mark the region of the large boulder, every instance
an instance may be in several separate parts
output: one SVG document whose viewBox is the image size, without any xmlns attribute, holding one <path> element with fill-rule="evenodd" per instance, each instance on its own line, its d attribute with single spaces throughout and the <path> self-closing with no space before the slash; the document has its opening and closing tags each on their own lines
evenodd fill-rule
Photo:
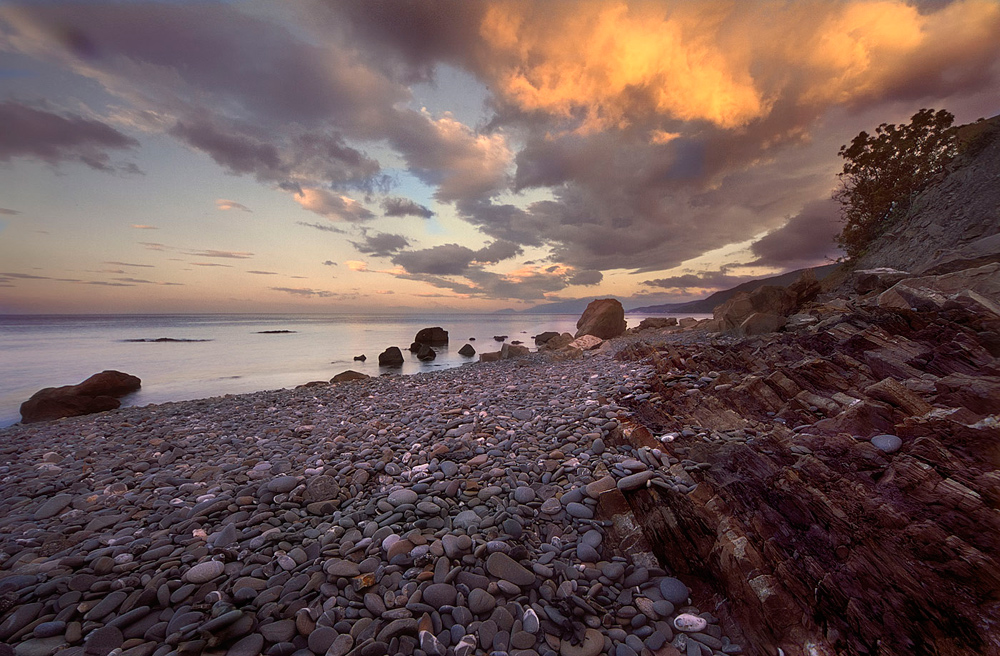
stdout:
<svg viewBox="0 0 1000 656">
<path fill-rule="evenodd" d="M 433 346 L 436 345 L 446 345 L 449 341 L 449 336 L 448 332 L 440 327 L 430 327 L 419 330 L 414 339 L 414 342 Z"/>
<path fill-rule="evenodd" d="M 547 343 L 551 339 L 559 336 L 559 332 L 549 331 L 545 331 L 533 337 L 537 346 L 541 346 Z"/>
<path fill-rule="evenodd" d="M 550 338 L 540 347 L 540 350 L 558 350 L 563 348 L 575 340 L 574 336 L 571 333 L 565 332 Z"/>
<path fill-rule="evenodd" d="M 592 301 L 587 307 L 577 323 L 577 331 L 574 337 L 580 337 L 584 335 L 591 335 L 604 339 L 610 339 L 622 335 L 625 331 L 627 326 L 624 316 L 624 309 L 618 300 L 609 298 Z"/>
<path fill-rule="evenodd" d="M 639 330 L 654 329 L 658 329 L 676 326 L 678 325 L 678 321 L 676 317 L 648 317 L 641 321 L 638 327 Z"/>
<path fill-rule="evenodd" d="M 397 346 L 391 346 L 378 355 L 378 366 L 390 366 L 394 367 L 403 365 L 405 361 L 401 351 Z"/>
<path fill-rule="evenodd" d="M 772 315 L 784 317 L 791 313 L 798 305 L 797 294 L 784 287 L 769 285 L 764 285 L 750 292 L 740 292 L 715 308 L 713 326 L 721 332 L 740 333 L 740 326 L 753 314 Z"/>
<path fill-rule="evenodd" d="M 419 361 L 430 361 L 436 359 L 436 352 L 429 346 L 425 343 L 422 343 L 419 349 L 416 354 Z"/>
<path fill-rule="evenodd" d="M 121 406 L 118 398 L 141 388 L 141 380 L 137 377 L 114 370 L 106 370 L 89 378 L 79 384 L 39 390 L 20 406 L 20 411 L 23 423 L 46 421 L 66 417 L 78 416 L 115 409 Z"/>
<path fill-rule="evenodd" d="M 910 278 L 900 281 L 879 296 L 878 303 L 881 307 L 894 308 L 918 307 L 920 309 L 934 309 L 930 306 L 943 304 L 945 299 L 969 290 L 995 303 L 1000 302 L 1000 263 L 993 263 L 984 266 L 962 270 L 941 275 Z M 913 305 L 914 299 L 922 302 Z"/>
<path fill-rule="evenodd" d="M 467 343 L 459 349 L 458 354 L 467 357 L 471 357 L 476 355 L 476 350 L 472 345 Z"/>
</svg>

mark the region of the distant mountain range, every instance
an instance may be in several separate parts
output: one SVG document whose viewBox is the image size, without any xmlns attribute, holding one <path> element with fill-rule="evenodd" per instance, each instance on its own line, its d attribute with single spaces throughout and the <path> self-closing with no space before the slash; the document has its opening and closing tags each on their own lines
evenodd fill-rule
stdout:
<svg viewBox="0 0 1000 656">
<path fill-rule="evenodd" d="M 787 286 L 796 281 L 805 269 L 800 269 L 775 276 L 746 282 L 730 289 L 717 292 L 703 299 L 694 301 L 641 307 L 627 310 L 628 313 L 654 314 L 659 313 L 712 313 L 715 308 L 740 292 L 750 292 L 764 285 Z M 822 280 L 841 265 L 837 263 L 812 268 L 818 281 Z"/>
<path fill-rule="evenodd" d="M 747 282 L 730 289 L 717 292 L 703 299 L 681 303 L 675 303 L 629 308 L 628 299 L 622 301 L 627 313 L 640 314 L 712 313 L 715 307 L 742 291 L 751 291 L 763 285 L 771 285 L 786 286 L 794 282 L 807 269 L 800 269 L 776 276 Z M 581 314 L 595 298 L 574 299 L 541 305 L 523 310 L 503 309 L 494 313 L 499 314 Z M 831 264 L 814 268 L 817 279 L 822 280 L 840 265 Z"/>
</svg>

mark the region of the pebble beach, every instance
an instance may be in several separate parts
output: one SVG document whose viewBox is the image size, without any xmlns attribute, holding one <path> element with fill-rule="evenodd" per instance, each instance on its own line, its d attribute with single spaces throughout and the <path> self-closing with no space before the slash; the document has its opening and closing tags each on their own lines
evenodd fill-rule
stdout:
<svg viewBox="0 0 1000 656">
<path fill-rule="evenodd" d="M 399 654 L 625 656 L 641 654 L 708 656 L 743 653 L 707 609 L 693 606 L 686 585 L 654 562 L 630 556 L 610 536 L 612 522 L 597 507 L 600 492 L 656 485 L 685 493 L 684 482 L 670 478 L 666 454 L 619 445 L 613 439 L 626 410 L 617 403 L 649 396 L 644 364 L 615 361 L 613 341 L 580 359 L 552 363 L 539 355 L 430 373 L 369 379 L 142 407 L 2 429 L 0 479 L 0 654 L 125 654 L 132 656 L 195 654 L 329 656 Z"/>
</svg>

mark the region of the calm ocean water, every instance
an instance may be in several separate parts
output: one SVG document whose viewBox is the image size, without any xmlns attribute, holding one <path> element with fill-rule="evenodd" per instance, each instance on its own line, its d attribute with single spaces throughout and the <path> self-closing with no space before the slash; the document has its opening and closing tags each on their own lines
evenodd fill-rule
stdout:
<svg viewBox="0 0 1000 656">
<path fill-rule="evenodd" d="M 104 369 L 116 369 L 142 378 L 142 390 L 122 399 L 124 405 L 140 405 L 291 387 L 314 380 L 327 380 L 348 368 L 374 376 L 389 371 L 406 374 L 459 366 L 479 359 L 462 357 L 456 352 L 470 339 L 477 352 L 499 350 L 493 335 L 506 335 L 534 349 L 533 335 L 545 331 L 574 332 L 578 315 L 525 315 L 511 314 L 439 315 L 404 316 L 320 315 L 188 315 L 0 316 L 0 427 L 19 422 L 18 406 L 40 388 L 74 384 Z M 436 360 L 422 364 L 407 349 L 418 329 L 439 325 L 450 332 L 450 344 L 437 348 Z M 378 367 L 377 355 L 388 346 L 399 346 L 407 359 L 402 368 L 388 369 Z M 629 326 L 637 326 L 642 316 L 626 315 Z M 207 341 L 154 342 L 160 338 Z M 366 363 L 352 361 L 359 354 L 367 355 Z M 260 334 L 276 330 L 295 331 L 287 334 Z"/>
</svg>

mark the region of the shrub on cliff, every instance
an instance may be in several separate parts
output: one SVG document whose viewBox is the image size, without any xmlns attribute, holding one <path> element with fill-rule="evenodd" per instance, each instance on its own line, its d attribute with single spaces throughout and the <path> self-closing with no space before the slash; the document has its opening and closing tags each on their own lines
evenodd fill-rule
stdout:
<svg viewBox="0 0 1000 656">
<path fill-rule="evenodd" d="M 847 161 L 840 175 L 840 187 L 833 198 L 840 202 L 844 227 L 837 240 L 850 259 L 863 254 L 868 245 L 906 212 L 914 195 L 925 188 L 957 154 L 957 142 L 952 124 L 954 116 L 946 110 L 920 109 L 906 125 L 884 124 L 877 127 L 874 136 L 862 131 L 849 145 L 842 146 L 838 154 Z"/>
</svg>

